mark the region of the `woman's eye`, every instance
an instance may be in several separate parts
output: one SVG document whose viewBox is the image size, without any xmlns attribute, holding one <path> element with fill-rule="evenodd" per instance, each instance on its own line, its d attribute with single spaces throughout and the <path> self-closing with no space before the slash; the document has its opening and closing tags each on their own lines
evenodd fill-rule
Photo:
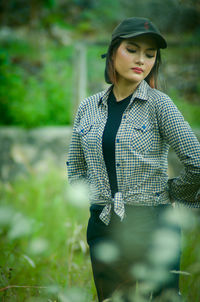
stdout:
<svg viewBox="0 0 200 302">
<path fill-rule="evenodd" d="M 136 51 L 136 50 L 128 48 L 127 47 L 127 51 L 131 53 L 135 53 Z"/>
<path fill-rule="evenodd" d="M 154 55 L 147 54 L 145 55 L 149 58 L 154 58 L 156 56 Z"/>
</svg>

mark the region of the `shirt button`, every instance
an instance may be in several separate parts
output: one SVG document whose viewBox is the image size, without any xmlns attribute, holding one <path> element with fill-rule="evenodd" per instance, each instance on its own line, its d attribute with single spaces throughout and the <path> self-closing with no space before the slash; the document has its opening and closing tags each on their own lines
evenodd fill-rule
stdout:
<svg viewBox="0 0 200 302">
<path fill-rule="evenodd" d="M 66 165 L 69 166 L 69 161 L 68 162 L 67 160 Z"/>
<path fill-rule="evenodd" d="M 123 119 L 126 119 L 126 115 L 125 116 L 124 114 Z"/>
<path fill-rule="evenodd" d="M 117 163 L 117 167 L 120 167 L 120 163 Z"/>
<path fill-rule="evenodd" d="M 119 139 L 117 139 L 116 142 L 119 143 Z"/>
</svg>

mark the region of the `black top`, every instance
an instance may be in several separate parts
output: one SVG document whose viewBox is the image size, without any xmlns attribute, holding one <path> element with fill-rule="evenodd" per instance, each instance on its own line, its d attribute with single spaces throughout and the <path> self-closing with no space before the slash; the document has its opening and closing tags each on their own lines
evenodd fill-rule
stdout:
<svg viewBox="0 0 200 302">
<path fill-rule="evenodd" d="M 103 135 L 102 142 L 103 154 L 106 167 L 109 179 L 110 186 L 111 188 L 112 196 L 112 198 L 117 191 L 118 193 L 117 179 L 115 163 L 115 140 L 117 133 L 118 129 L 120 125 L 123 113 L 128 105 L 130 101 L 132 94 L 126 98 L 118 102 L 117 102 L 115 97 L 113 93 L 113 91 L 111 91 L 108 98 L 107 103 L 108 101 L 108 116 Z"/>
</svg>

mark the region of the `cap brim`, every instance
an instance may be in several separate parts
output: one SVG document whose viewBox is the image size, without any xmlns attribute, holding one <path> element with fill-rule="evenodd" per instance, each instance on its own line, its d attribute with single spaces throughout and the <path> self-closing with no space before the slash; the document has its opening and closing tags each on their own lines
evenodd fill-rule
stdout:
<svg viewBox="0 0 200 302">
<path fill-rule="evenodd" d="M 164 38 L 160 35 L 154 32 L 153 32 L 147 31 L 149 32 L 140 32 L 129 34 L 124 35 L 120 35 L 120 38 L 130 38 L 142 35 L 150 35 L 154 36 L 157 42 L 158 47 L 163 49 L 166 48 L 167 48 L 167 44 Z"/>
</svg>

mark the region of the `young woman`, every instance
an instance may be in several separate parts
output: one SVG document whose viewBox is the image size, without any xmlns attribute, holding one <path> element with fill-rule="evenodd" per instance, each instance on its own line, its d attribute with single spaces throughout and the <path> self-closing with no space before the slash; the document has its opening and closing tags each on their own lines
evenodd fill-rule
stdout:
<svg viewBox="0 0 200 302">
<path fill-rule="evenodd" d="M 169 225 L 163 215 L 164 211 L 171 208 L 173 202 L 183 203 L 193 206 L 199 206 L 200 172 L 200 145 L 190 127 L 169 97 L 157 89 L 157 77 L 161 58 L 159 49 L 167 47 L 167 43 L 155 25 L 148 18 L 127 18 L 114 29 L 106 57 L 105 81 L 112 85 L 104 91 L 84 99 L 81 103 L 76 116 L 67 162 L 69 182 L 85 181 L 89 187 L 91 205 L 90 210 L 91 214 L 87 230 L 87 240 L 89 245 L 94 278 L 99 301 L 109 298 L 117 291 L 122 293 L 124 301 L 131 301 L 131 291 L 137 284 L 147 296 L 157 297 L 169 289 L 178 295 L 179 290 L 178 281 L 178 275 L 171 272 L 178 271 L 180 262 L 180 229 L 175 225 Z M 165 231 L 161 234 L 170 234 L 174 239 L 174 253 L 171 244 L 172 254 L 170 260 L 160 260 L 159 254 L 154 245 L 154 234 L 159 231 Z M 168 179 L 167 170 L 167 159 L 169 144 L 175 151 L 186 169 L 178 178 Z"/>
</svg>

